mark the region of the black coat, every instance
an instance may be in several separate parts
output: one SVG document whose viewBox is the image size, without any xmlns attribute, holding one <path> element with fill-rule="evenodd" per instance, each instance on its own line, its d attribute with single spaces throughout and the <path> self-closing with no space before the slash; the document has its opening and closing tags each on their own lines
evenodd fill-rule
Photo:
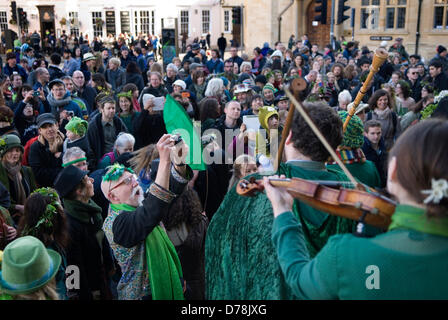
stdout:
<svg viewBox="0 0 448 320">
<path fill-rule="evenodd" d="M 135 121 L 134 130 L 134 134 L 136 141 L 135 146 L 135 150 L 157 142 L 163 135 L 167 133 L 163 117 L 161 113 L 157 113 L 151 116 L 147 110 L 143 110 Z"/>
<path fill-rule="evenodd" d="M 92 172 L 97 166 L 99 161 L 103 155 L 112 150 L 104 150 L 104 136 L 102 124 L 102 114 L 98 113 L 90 122 L 88 127 L 87 136 L 90 148 L 92 152 L 93 157 L 89 163 L 89 168 Z M 115 129 L 115 134 L 117 137 L 120 132 L 128 132 L 126 126 L 122 120 L 118 116 L 114 116 L 113 120 Z"/>
<path fill-rule="evenodd" d="M 80 274 L 80 289 L 69 291 L 69 295 L 76 295 L 79 300 L 92 300 L 92 292 L 99 290 L 103 299 L 110 298 L 108 288 L 107 273 L 114 268 L 109 244 L 101 229 L 102 219 L 100 225 L 95 226 L 92 218 L 88 222 L 78 218 L 81 216 L 93 216 L 98 211 L 92 210 L 88 210 L 88 206 L 77 201 L 73 201 L 64 199 L 65 212 L 67 218 L 70 243 L 67 252 L 67 265 L 75 265 L 79 268 Z M 101 242 L 101 246 L 97 239 L 97 233 L 103 235 Z"/>
<path fill-rule="evenodd" d="M 136 85 L 140 93 L 144 88 L 144 83 L 142 75 L 137 73 L 127 73 L 126 71 L 125 76 L 125 84 L 127 84 L 132 83 Z"/>
<path fill-rule="evenodd" d="M 95 89 L 89 86 L 84 86 L 82 92 L 78 91 L 78 97 L 82 98 L 86 103 L 87 105 L 88 112 L 89 114 L 94 111 L 95 105 L 95 98 L 97 94 Z"/>
<path fill-rule="evenodd" d="M 379 145 L 379 150 L 380 150 L 379 154 L 373 149 L 369 140 L 364 136 L 364 143 L 362 147 L 362 151 L 363 151 L 365 155 L 367 160 L 372 161 L 375 165 L 379 173 L 381 180 L 382 187 L 386 187 L 387 175 L 387 161 L 388 155 L 385 146 L 383 138 L 381 138 Z"/>
<path fill-rule="evenodd" d="M 169 93 L 165 86 L 163 85 L 161 85 L 157 88 L 155 88 L 151 86 L 145 87 L 141 92 L 138 101 L 140 105 L 142 108 L 143 110 L 143 95 L 146 94 L 151 94 L 155 96 L 155 97 L 159 97 L 168 95 Z"/>
<path fill-rule="evenodd" d="M 55 157 L 54 154 L 50 152 L 48 143 L 45 139 L 45 146 L 38 140 L 31 145 L 29 155 L 29 164 L 33 171 L 37 184 L 41 187 L 53 187 L 54 181 L 59 173 L 62 169 L 62 155 L 58 158 Z"/>
<path fill-rule="evenodd" d="M 48 69 L 50 76 L 50 81 L 54 80 L 55 79 L 59 79 L 65 76 L 66 75 L 60 68 L 53 66 L 49 66 Z"/>
</svg>

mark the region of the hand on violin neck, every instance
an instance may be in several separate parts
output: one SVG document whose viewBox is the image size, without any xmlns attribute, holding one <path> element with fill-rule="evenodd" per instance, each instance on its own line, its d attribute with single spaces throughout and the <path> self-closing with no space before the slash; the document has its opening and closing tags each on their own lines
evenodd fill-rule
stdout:
<svg viewBox="0 0 448 320">
<path fill-rule="evenodd" d="M 268 198 L 271 202 L 273 209 L 274 218 L 285 212 L 292 211 L 294 199 L 287 191 L 285 188 L 272 186 L 269 181 L 269 178 L 279 179 L 285 179 L 285 175 L 279 176 L 275 175 L 270 177 L 263 177 L 263 184 Z"/>
</svg>

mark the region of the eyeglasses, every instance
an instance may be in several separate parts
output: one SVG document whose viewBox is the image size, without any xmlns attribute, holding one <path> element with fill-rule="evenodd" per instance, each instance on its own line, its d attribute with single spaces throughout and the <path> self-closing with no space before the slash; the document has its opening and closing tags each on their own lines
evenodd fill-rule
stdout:
<svg viewBox="0 0 448 320">
<path fill-rule="evenodd" d="M 112 188 L 109 189 L 109 193 L 110 192 L 115 189 L 119 187 L 119 186 L 123 184 L 128 186 L 132 184 L 135 180 L 136 183 L 137 179 L 137 177 L 136 175 L 132 175 L 125 179 L 124 179 L 118 184 Z"/>
</svg>

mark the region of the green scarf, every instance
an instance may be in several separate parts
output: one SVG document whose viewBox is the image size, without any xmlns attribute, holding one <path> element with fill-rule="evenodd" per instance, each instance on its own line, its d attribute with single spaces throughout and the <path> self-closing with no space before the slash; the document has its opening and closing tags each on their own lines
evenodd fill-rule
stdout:
<svg viewBox="0 0 448 320">
<path fill-rule="evenodd" d="M 424 209 L 419 208 L 407 205 L 397 205 L 395 212 L 392 216 L 392 221 L 390 225 L 388 230 L 403 228 L 409 229 L 429 234 L 440 236 L 448 237 L 448 218 L 428 218 L 425 214 Z"/>
<path fill-rule="evenodd" d="M 152 297 L 153 300 L 184 300 L 183 289 L 180 280 L 183 276 L 180 262 L 175 249 L 172 243 L 169 239 L 165 231 L 158 225 L 146 238 L 145 243 L 147 264 Z M 126 204 L 111 204 L 111 209 L 115 211 L 127 211 L 134 212 L 136 208 Z"/>
</svg>

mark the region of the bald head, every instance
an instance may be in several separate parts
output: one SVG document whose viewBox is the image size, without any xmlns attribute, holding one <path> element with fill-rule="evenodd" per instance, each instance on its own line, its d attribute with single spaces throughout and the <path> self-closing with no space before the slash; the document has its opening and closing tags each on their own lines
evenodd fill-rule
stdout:
<svg viewBox="0 0 448 320">
<path fill-rule="evenodd" d="M 84 74 L 80 71 L 75 71 L 73 74 L 72 78 L 75 85 L 79 88 L 83 87 L 84 83 L 85 83 L 85 79 Z"/>
</svg>

